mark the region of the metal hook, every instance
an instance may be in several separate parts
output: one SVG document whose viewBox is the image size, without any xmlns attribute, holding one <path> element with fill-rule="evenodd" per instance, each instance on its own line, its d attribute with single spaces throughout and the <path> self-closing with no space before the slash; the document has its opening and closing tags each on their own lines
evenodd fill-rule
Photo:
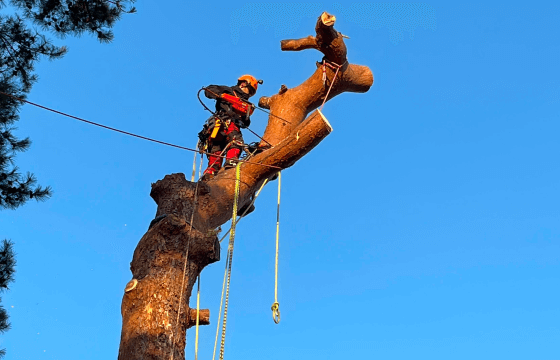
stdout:
<svg viewBox="0 0 560 360">
<path fill-rule="evenodd" d="M 273 321 L 277 324 L 279 324 L 280 320 L 280 319 L 279 303 L 277 302 L 274 303 L 273 303 L 271 308 L 272 312 Z"/>
</svg>

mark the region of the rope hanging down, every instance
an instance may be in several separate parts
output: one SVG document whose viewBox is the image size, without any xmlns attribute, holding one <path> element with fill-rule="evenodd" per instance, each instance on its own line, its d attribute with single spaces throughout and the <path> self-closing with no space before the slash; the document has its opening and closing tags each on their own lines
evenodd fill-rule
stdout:
<svg viewBox="0 0 560 360">
<path fill-rule="evenodd" d="M 240 187 L 240 171 L 241 163 L 238 163 L 236 167 L 235 193 L 234 198 L 232 221 L 232 224 L 230 232 L 230 239 L 228 249 L 228 262 L 227 281 L 226 288 L 224 310 L 224 314 L 222 326 L 222 334 L 221 341 L 220 354 L 219 359 L 223 360 L 224 351 L 225 345 L 226 327 L 227 321 L 227 315 L 229 299 L 229 292 L 231 276 L 232 261 L 234 245 L 236 224 L 237 216 L 237 210 L 239 197 Z"/>
<path fill-rule="evenodd" d="M 197 182 L 194 199 L 192 212 L 190 220 L 190 227 L 185 254 L 185 258 L 184 263 L 181 288 L 179 304 L 175 326 L 175 331 L 179 324 L 179 320 L 181 311 L 185 280 L 190 244 L 192 233 L 193 228 L 192 224 L 194 219 L 194 215 L 197 203 L 198 188 L 199 182 Z M 191 176 L 191 182 L 194 182 L 196 165 L 196 153 L 195 158 L 193 164 L 193 172 Z M 171 360 L 174 358 L 174 353 L 175 341 L 173 341 L 172 351 L 171 356 Z M 201 160 L 199 170 L 199 178 L 201 172 L 203 159 L 201 154 Z M 199 319 L 198 308 L 197 310 L 197 332 L 198 330 L 198 323 Z M 197 350 L 198 340 L 198 335 L 197 337 L 195 347 Z M 174 333 L 172 328 L 172 337 Z M 199 286 L 200 288 L 200 277 L 199 280 Z"/>
<path fill-rule="evenodd" d="M 1 91 L 0 90 L 0 94 L 7 96 L 19 101 L 24 102 L 29 104 L 43 109 L 49 111 L 80 121 L 93 125 L 134 137 L 168 146 L 173 147 L 180 149 L 203 154 L 217 156 L 212 154 L 207 152 L 202 152 L 198 150 L 185 147 L 139 135 L 118 129 L 111 127 L 98 123 L 77 117 L 69 114 L 34 103 L 24 99 L 19 98 Z M 253 162 L 245 160 L 239 159 L 238 161 L 262 166 L 276 169 L 281 170 L 281 168 L 277 166 Z M 227 156 L 218 156 L 225 159 Z"/>
<path fill-rule="evenodd" d="M 280 205 L 281 178 L 281 171 L 278 174 L 278 196 L 277 211 L 276 234 L 276 242 L 275 265 L 275 298 L 274 302 L 271 307 L 273 320 L 277 325 L 280 321 L 280 313 L 278 299 L 278 266 L 279 244 L 279 227 Z"/>
<path fill-rule="evenodd" d="M 196 326 L 195 347 L 195 360 L 198 360 L 198 353 L 199 333 L 199 328 L 200 308 L 200 282 L 201 278 L 199 273 L 197 281 L 197 298 L 196 319 Z"/>
<path fill-rule="evenodd" d="M 219 332 L 220 322 L 221 318 L 223 301 L 224 297 L 226 283 L 228 266 L 229 262 L 229 247 L 226 256 L 226 258 L 224 274 L 221 297 L 218 315 L 217 325 L 216 330 L 215 341 L 212 360 L 215 360 L 215 357 Z"/>
<path fill-rule="evenodd" d="M 180 295 L 179 304 L 175 326 L 175 331 L 179 324 L 179 320 L 181 312 L 185 281 L 188 258 L 191 238 L 192 236 L 194 215 L 197 203 L 198 188 L 199 182 L 197 182 L 193 204 L 193 208 L 190 220 L 190 226 L 189 235 L 187 241 L 183 271 L 182 278 L 181 290 Z M 174 352 L 175 342 L 173 338 L 173 343 L 171 354 L 171 360 L 175 359 L 174 358 Z M 202 154 L 200 164 L 199 173 L 201 172 L 202 164 Z M 195 172 L 194 171 L 191 177 L 191 181 L 194 181 Z M 172 328 L 172 338 L 175 333 Z M 196 160 L 194 164 L 196 167 Z"/>
<path fill-rule="evenodd" d="M 196 325 L 195 348 L 195 360 L 198 360 L 198 354 L 199 334 L 200 312 L 200 287 L 201 277 L 199 273 L 197 281 L 197 298 Z M 194 182 L 195 177 L 196 165 L 196 153 L 193 161 L 193 172 L 191 178 L 191 182 Z M 200 180 L 202 173 L 202 166 L 203 158 L 201 155 L 201 164 L 199 168 L 199 172 L 198 177 Z M 198 147 L 198 141 L 197 143 L 197 149 Z M 194 213 L 194 208 L 193 211 Z"/>
<path fill-rule="evenodd" d="M 269 180 L 265 178 L 265 180 L 259 189 L 254 196 L 250 204 L 249 205 L 237 220 L 237 224 L 244 217 L 251 207 L 255 202 L 260 193 Z M 231 230 L 231 226 L 224 234 L 222 238 L 218 241 L 221 243 L 229 233 Z M 220 306 L 220 310 L 221 312 L 221 308 Z"/>
<path fill-rule="evenodd" d="M 218 317 L 216 330 L 215 341 L 212 360 L 214 360 L 216 352 L 217 346 L 222 309 L 223 302 L 226 283 L 227 275 L 229 260 L 229 247 L 227 252 L 226 259 L 222 289 L 220 304 L 218 313 Z M 236 224 L 245 216 L 249 209 L 254 203 L 268 181 L 266 178 L 265 180 L 253 198 L 251 204 L 247 207 L 243 213 L 237 220 Z M 231 227 L 219 241 L 221 243 L 229 233 L 231 231 Z"/>
</svg>

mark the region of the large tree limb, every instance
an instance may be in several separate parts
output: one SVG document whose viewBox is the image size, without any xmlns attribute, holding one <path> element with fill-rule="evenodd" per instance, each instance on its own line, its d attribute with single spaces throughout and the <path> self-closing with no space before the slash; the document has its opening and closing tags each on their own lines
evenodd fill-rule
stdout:
<svg viewBox="0 0 560 360">
<path fill-rule="evenodd" d="M 277 144 L 289 134 L 302 122 L 309 113 L 320 106 L 329 92 L 327 101 L 344 92 L 367 92 L 373 83 L 373 74 L 367 66 L 353 65 L 348 63 L 346 46 L 342 35 L 334 29 L 335 17 L 324 12 L 318 19 L 315 27 L 316 35 L 300 39 L 283 40 L 280 47 L 284 51 L 298 51 L 313 48 L 323 52 L 324 60 L 334 67 L 325 67 L 327 81 L 323 83 L 323 66 L 319 62 L 317 69 L 310 78 L 297 87 L 269 97 L 262 97 L 259 101 L 260 106 L 271 110 L 271 115 L 263 137 L 266 141 L 272 144 Z M 335 79 L 336 69 L 339 65 L 340 67 Z M 289 123 L 281 119 L 289 119 Z"/>
</svg>

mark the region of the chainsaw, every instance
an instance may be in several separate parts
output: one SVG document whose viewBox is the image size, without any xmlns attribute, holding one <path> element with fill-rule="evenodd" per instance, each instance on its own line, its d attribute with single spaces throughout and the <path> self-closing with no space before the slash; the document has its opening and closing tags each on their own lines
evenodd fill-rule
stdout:
<svg viewBox="0 0 560 360">
<path fill-rule="evenodd" d="M 255 108 L 255 105 L 236 96 L 224 93 L 220 95 L 221 99 L 231 104 L 234 112 L 242 116 L 244 116 L 248 119 L 253 113 Z"/>
</svg>

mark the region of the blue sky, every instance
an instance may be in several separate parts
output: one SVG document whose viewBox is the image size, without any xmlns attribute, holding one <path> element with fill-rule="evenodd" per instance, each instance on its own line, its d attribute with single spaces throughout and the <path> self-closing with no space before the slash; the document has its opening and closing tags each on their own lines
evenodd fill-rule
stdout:
<svg viewBox="0 0 560 360">
<path fill-rule="evenodd" d="M 335 130 L 317 148 L 283 174 L 280 251 L 279 300 L 283 318 L 279 326 L 272 323 L 270 306 L 274 300 L 274 255 L 276 184 L 267 187 L 257 201 L 257 210 L 238 225 L 225 353 L 227 358 L 316 359 L 364 358 L 369 359 L 559 359 L 560 323 L 560 235 L 558 135 L 560 128 L 560 33 L 557 23 L 560 7 L 557 3 L 510 2 L 506 4 L 431 2 L 423 4 L 281 3 L 212 2 L 193 5 L 177 1 L 158 2 L 139 0 L 137 14 L 124 17 L 115 28 L 115 40 L 106 46 L 87 36 L 57 40 L 70 48 L 64 59 L 37 65 L 40 80 L 29 95 L 29 100 L 106 125 L 192 148 L 206 114 L 196 98 L 197 89 L 208 84 L 233 84 L 240 74 L 250 73 L 265 80 L 257 96 L 274 94 L 282 84 L 294 87 L 310 76 L 322 54 L 312 51 L 281 53 L 279 40 L 312 35 L 317 16 L 325 10 L 337 16 L 336 28 L 347 36 L 349 62 L 370 66 L 376 78 L 372 89 L 366 94 L 343 94 L 328 102 L 323 111 Z M 16 158 L 20 169 L 35 173 L 41 184 L 53 186 L 54 196 L 45 203 L 29 203 L 15 211 L 1 211 L 0 237 L 13 239 L 18 256 L 16 281 L 2 299 L 14 327 L 0 338 L 8 359 L 104 359 L 117 357 L 121 325 L 120 304 L 134 249 L 157 210 L 149 194 L 151 184 L 169 173 L 190 173 L 194 154 L 100 129 L 26 105 L 22 109 L 18 135 L 32 138 L 32 149 Z M 210 308 L 212 325 L 201 328 L 200 358 L 211 358 L 225 260 L 207 267 L 202 274 L 202 308 Z M 263 133 L 267 118 L 259 111 L 253 118 L 253 130 Z M 194 359 L 194 329 L 188 332 L 187 359 Z M 245 133 L 245 141 L 255 141 L 251 134 Z"/>
</svg>

